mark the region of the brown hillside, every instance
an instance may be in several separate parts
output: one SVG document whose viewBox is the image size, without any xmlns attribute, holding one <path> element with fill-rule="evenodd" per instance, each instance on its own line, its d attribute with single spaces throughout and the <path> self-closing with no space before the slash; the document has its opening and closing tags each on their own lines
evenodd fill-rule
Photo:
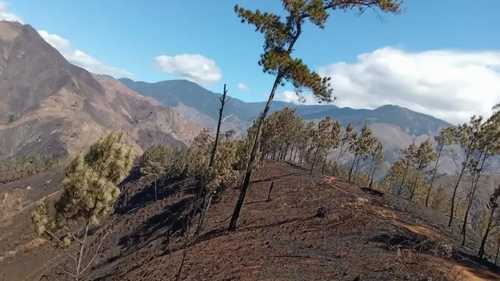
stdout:
<svg viewBox="0 0 500 281">
<path fill-rule="evenodd" d="M 124 185 L 125 194 L 115 214 L 95 233 L 94 238 L 100 237 L 109 231 L 97 263 L 92 270 L 87 280 L 198 280 L 451 280 L 499 280 L 499 272 L 490 271 L 486 266 L 481 266 L 472 258 L 454 248 L 455 242 L 436 218 L 389 196 L 366 192 L 355 186 L 340 182 L 332 184 L 319 175 L 310 177 L 306 171 L 282 163 L 267 163 L 257 174 L 244 207 L 238 232 L 230 233 L 224 232 L 237 195 L 236 189 L 227 190 L 211 207 L 204 229 L 199 237 L 193 237 L 194 227 L 185 231 L 184 224 L 195 191 L 190 180 L 172 183 L 161 183 L 160 199 L 154 203 L 151 188 L 139 179 L 133 179 Z M 47 280 L 66 280 L 62 273 L 64 262 L 61 258 L 50 271 L 43 266 L 29 269 L 39 275 L 45 271 Z M 267 191 L 271 181 L 275 182 L 271 202 L 266 202 Z M 180 276 L 175 278 L 184 255 L 185 260 Z M 18 278 L 9 280 L 39 280 Z"/>
</svg>

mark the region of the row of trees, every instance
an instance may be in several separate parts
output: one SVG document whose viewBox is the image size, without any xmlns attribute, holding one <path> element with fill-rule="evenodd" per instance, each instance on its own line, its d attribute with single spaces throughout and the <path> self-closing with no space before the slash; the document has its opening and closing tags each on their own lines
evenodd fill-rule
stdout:
<svg viewBox="0 0 500 281">
<path fill-rule="evenodd" d="M 337 121 L 328 116 L 316 122 L 312 121 L 307 122 L 296 114 L 295 110 L 287 107 L 280 111 L 273 112 L 269 117 L 264 120 L 262 128 L 262 137 L 258 153 L 261 159 L 268 159 L 293 162 L 302 165 L 309 165 L 310 173 L 317 169 L 324 173 L 327 167 L 332 168 L 334 173 L 338 174 L 342 172 L 347 159 L 352 159 L 347 168 L 346 176 L 350 182 L 356 177 L 363 168 L 367 179 L 367 184 L 371 187 L 374 183 L 376 171 L 383 166 L 384 153 L 382 144 L 374 135 L 368 126 L 363 126 L 359 134 L 350 123 L 345 128 Z M 248 131 L 248 139 L 252 139 L 256 129 L 255 124 Z"/>
<path fill-rule="evenodd" d="M 471 212 L 476 203 L 482 204 L 482 208 L 492 210 L 488 217 L 483 219 L 488 220 L 481 245 L 478 251 L 479 256 L 484 256 L 486 241 L 492 229 L 500 224 L 500 216 L 495 213 L 498 196 L 493 192 L 490 202 L 478 202 L 477 197 L 481 178 L 484 174 L 489 160 L 494 156 L 500 154 L 500 120 L 498 112 L 486 120 L 481 117 L 473 116 L 469 122 L 457 126 L 443 129 L 433 142 L 430 138 L 418 145 L 412 144 L 402 151 L 400 159 L 393 163 L 385 179 L 386 185 L 400 195 L 406 194 L 410 201 L 420 201 L 427 207 L 429 206 L 432 192 L 438 173 L 440 161 L 444 151 L 448 149 L 452 153 L 463 155 L 459 170 L 451 189 L 451 193 L 448 198 L 449 214 L 448 226 L 451 227 L 457 216 L 460 216 L 462 245 L 466 244 L 468 227 L 470 223 Z M 457 212 L 457 203 L 460 187 L 464 185 L 466 178 L 469 182 L 465 191 L 465 203 L 461 212 Z M 436 196 L 443 196 L 443 189 L 439 194 L 435 192 Z M 439 198 L 440 203 L 443 198 Z"/>
</svg>

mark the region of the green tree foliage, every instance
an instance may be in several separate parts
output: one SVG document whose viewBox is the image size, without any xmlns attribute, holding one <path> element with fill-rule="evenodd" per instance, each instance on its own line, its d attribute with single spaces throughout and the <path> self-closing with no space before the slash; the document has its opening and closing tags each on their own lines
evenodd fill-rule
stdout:
<svg viewBox="0 0 500 281">
<path fill-rule="evenodd" d="M 451 227 L 453 220 L 455 216 L 454 214 L 455 204 L 457 193 L 458 188 L 470 164 L 474 152 L 479 140 L 482 118 L 480 117 L 473 116 L 469 123 L 465 123 L 457 127 L 455 131 L 455 142 L 461 147 L 464 152 L 465 157 L 462 163 L 462 167 L 459 174 L 455 184 L 450 202 L 450 213 L 449 217 L 448 226 Z"/>
<path fill-rule="evenodd" d="M 401 152 L 401 157 L 398 161 L 394 162 L 387 175 L 385 181 L 390 187 L 397 190 L 397 194 L 401 195 L 405 187 L 408 191 L 410 200 L 414 199 L 418 192 L 417 191 L 422 190 L 426 183 L 426 168 L 437 158 L 431 141 L 429 139 L 417 145 L 414 142 Z"/>
<path fill-rule="evenodd" d="M 263 51 L 259 63 L 262 67 L 264 72 L 274 75 L 275 79 L 267 102 L 262 113 L 257 120 L 257 127 L 251 147 L 242 188 L 229 225 L 229 230 L 235 230 L 239 216 L 249 185 L 258 149 L 262 127 L 269 111 L 277 89 L 282 83 L 289 82 L 294 86 L 299 94 L 304 89 L 309 89 L 318 100 L 328 102 L 332 100 L 332 90 L 330 86 L 330 78 L 322 77 L 317 73 L 311 70 L 301 59 L 292 57 L 295 45 L 302 34 L 304 25 L 307 21 L 321 28 L 325 26 L 330 10 L 340 10 L 376 8 L 386 12 L 396 12 L 400 9 L 398 1 L 392 0 L 328 0 L 283 0 L 282 4 L 284 11 L 284 17 L 270 12 L 252 11 L 235 5 L 235 11 L 243 23 L 247 23 L 254 26 L 258 32 L 264 35 Z"/>
<path fill-rule="evenodd" d="M 353 141 L 350 146 L 350 152 L 354 155 L 349 172 L 348 181 L 351 182 L 355 173 L 358 168 L 360 161 L 368 158 L 370 151 L 375 145 L 377 141 L 372 132 L 370 128 L 366 124 L 362 129 L 359 135 Z"/>
<path fill-rule="evenodd" d="M 415 162 L 411 164 L 415 169 L 414 181 L 410 188 L 410 202 L 414 199 L 418 185 L 419 180 L 423 182 L 425 181 L 425 175 L 424 173 L 426 169 L 437 157 L 430 139 L 427 139 L 419 145 L 417 149 L 414 151 L 414 155 L 410 158 Z"/>
<path fill-rule="evenodd" d="M 312 149 L 314 152 L 312 159 L 310 172 L 312 173 L 315 166 L 318 161 L 322 161 L 324 166 L 327 160 L 327 156 L 330 149 L 337 148 L 339 141 L 339 137 L 340 125 L 337 120 L 333 120 L 328 116 L 318 122 L 317 127 L 312 132 Z"/>
<path fill-rule="evenodd" d="M 145 151 L 140 159 L 140 171 L 143 177 L 144 177 L 148 180 L 153 180 L 154 182 L 155 200 L 157 200 L 157 184 L 158 178 L 162 176 L 170 163 L 171 163 L 171 159 L 168 158 L 174 155 L 173 154 L 170 149 L 162 145 L 156 145 L 149 148 Z"/>
<path fill-rule="evenodd" d="M 437 156 L 432 173 L 431 179 L 429 184 L 429 188 L 428 188 L 425 202 L 425 206 L 428 207 L 429 205 L 429 200 L 437 174 L 442 153 L 445 147 L 451 145 L 453 142 L 454 133 L 454 129 L 450 127 L 441 130 L 439 135 L 435 137 L 435 140 L 437 144 Z"/>
<path fill-rule="evenodd" d="M 499 152 L 500 142 L 499 140 L 500 136 L 500 122 L 494 118 L 490 119 L 483 123 L 481 118 L 479 117 L 474 120 L 472 133 L 475 140 L 471 155 L 471 156 L 467 165 L 467 169 L 471 178 L 471 183 L 467 198 L 467 208 L 463 219 L 461 232 L 462 236 L 462 245 L 464 245 L 466 241 L 467 224 L 469 223 L 469 215 L 473 204 L 476 198 L 479 182 L 488 159 Z"/>
<path fill-rule="evenodd" d="M 97 253 L 88 259 L 84 266 L 84 258 L 89 255 L 88 240 L 89 228 L 97 226 L 112 212 L 114 204 L 118 198 L 120 191 L 117 185 L 128 175 L 133 163 L 133 152 L 131 147 L 123 143 L 122 134 L 112 133 L 94 144 L 85 155 L 77 155 L 66 168 L 65 177 L 62 183 L 63 191 L 62 195 L 51 208 L 46 200 L 34 210 L 32 217 L 33 223 L 37 234 L 50 240 L 57 246 L 71 248 L 75 254 L 68 254 L 75 262 L 74 271 L 70 273 L 75 280 L 80 280 L 82 276 L 91 265 Z M 83 222 L 84 229 L 78 229 L 75 224 Z"/>
</svg>

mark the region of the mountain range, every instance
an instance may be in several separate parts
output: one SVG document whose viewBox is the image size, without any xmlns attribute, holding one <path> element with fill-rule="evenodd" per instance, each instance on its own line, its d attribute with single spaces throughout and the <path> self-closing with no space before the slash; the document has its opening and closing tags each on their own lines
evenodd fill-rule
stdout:
<svg viewBox="0 0 500 281">
<path fill-rule="evenodd" d="M 220 95 L 187 80 L 175 80 L 150 83 L 93 74 L 68 62 L 60 53 L 41 38 L 37 31 L 30 26 L 9 22 L 0 22 L 0 159 L 34 155 L 46 157 L 60 157 L 81 151 L 101 136 L 111 131 L 123 131 L 127 138 L 139 151 L 153 144 L 160 143 L 177 146 L 185 145 L 203 128 L 213 129 L 216 124 Z M 373 110 L 365 109 L 341 108 L 334 105 L 306 105 L 274 101 L 272 108 L 273 112 L 288 107 L 295 108 L 298 114 L 308 120 L 317 120 L 329 115 L 344 124 L 351 123 L 358 128 L 367 123 L 383 143 L 387 151 L 386 155 L 389 161 L 395 159 L 401 149 L 413 142 L 437 134 L 440 129 L 450 125 L 444 121 L 394 105 L 386 105 Z M 263 107 L 264 102 L 246 102 L 229 96 L 224 112 L 223 130 L 233 129 L 241 136 Z"/>
<path fill-rule="evenodd" d="M 413 142 L 418 141 L 437 134 L 439 130 L 451 124 L 428 115 L 415 112 L 405 108 L 393 105 L 386 105 L 373 110 L 365 109 L 341 108 L 334 105 L 308 105 L 289 103 L 281 101 L 273 101 L 271 111 L 281 110 L 286 107 L 294 108 L 298 114 L 307 120 L 318 120 L 328 115 L 341 122 L 344 126 L 350 123 L 359 129 L 365 124 L 369 125 L 384 145 L 386 150 L 386 156 L 390 162 L 399 155 L 399 151 Z M 174 108 L 183 118 L 212 129 L 215 125 L 218 112 L 220 95 L 212 92 L 193 82 L 182 80 L 163 81 L 155 83 L 140 82 L 127 79 L 120 79 L 121 82 L 131 89 L 145 96 L 152 97 L 166 106 Z M 234 98 L 229 98 L 224 109 L 225 117 L 224 129 L 235 129 L 240 133 L 249 126 L 254 119 L 264 107 L 264 102 L 247 102 Z"/>
</svg>

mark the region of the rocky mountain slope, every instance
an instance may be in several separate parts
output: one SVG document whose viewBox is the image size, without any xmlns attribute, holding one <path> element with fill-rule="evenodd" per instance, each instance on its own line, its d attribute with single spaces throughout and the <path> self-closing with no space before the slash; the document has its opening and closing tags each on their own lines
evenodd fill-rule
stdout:
<svg viewBox="0 0 500 281">
<path fill-rule="evenodd" d="M 136 281 L 177 280 L 389 280 L 477 281 L 500 280 L 500 271 L 490 264 L 480 264 L 467 248 L 460 248 L 458 239 L 446 226 L 446 217 L 387 194 L 373 193 L 341 181 L 333 182 L 319 175 L 309 176 L 308 171 L 282 163 L 268 162 L 255 176 L 243 209 L 238 231 L 231 233 L 224 231 L 238 194 L 237 189 L 228 189 L 212 204 L 204 227 L 199 236 L 194 235 L 194 227 L 185 229 L 186 218 L 192 215 L 191 205 L 196 189 L 191 180 L 175 181 L 159 181 L 159 200 L 154 200 L 152 183 L 137 177 L 131 177 L 121 186 L 124 194 L 115 213 L 100 228 L 93 231 L 94 246 L 106 234 L 97 262 L 85 280 L 132 280 Z M 43 242 L 30 239 L 29 230 L 22 222 L 29 221 L 29 215 L 18 214 L 15 230 L 20 239 L 14 240 L 0 235 L 0 245 L 7 255 L 0 259 L 0 266 L 5 280 L 69 280 L 63 272 L 67 261 L 62 254 L 50 251 Z M 274 185 L 270 201 L 265 200 L 271 181 Z M 471 233 L 471 239 L 477 242 L 477 233 Z"/>
<path fill-rule="evenodd" d="M 51 158 L 61 157 L 87 147 L 102 135 L 113 130 L 123 131 L 127 137 L 138 149 L 156 142 L 180 145 L 190 140 L 200 127 L 183 119 L 174 111 L 162 106 L 152 98 L 142 96 L 126 87 L 120 82 L 109 77 L 97 76 L 69 63 L 56 50 L 43 40 L 31 26 L 10 22 L 0 22 L 0 159 L 22 156 L 37 156 Z"/>
</svg>

